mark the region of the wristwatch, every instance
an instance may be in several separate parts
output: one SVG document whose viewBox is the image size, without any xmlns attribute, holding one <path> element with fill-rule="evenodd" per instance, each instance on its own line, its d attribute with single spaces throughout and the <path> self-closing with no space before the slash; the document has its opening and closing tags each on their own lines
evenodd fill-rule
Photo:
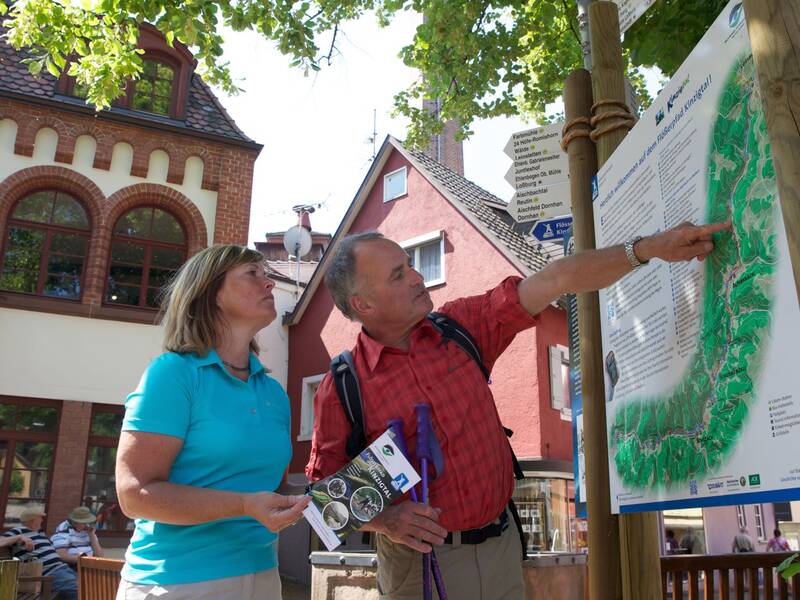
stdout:
<svg viewBox="0 0 800 600">
<path fill-rule="evenodd" d="M 643 238 L 641 236 L 637 236 L 633 238 L 628 240 L 624 244 L 624 250 L 629 263 L 631 267 L 635 269 L 643 265 L 647 264 L 649 260 L 642 261 L 637 258 L 634 251 L 634 245 Z"/>
</svg>

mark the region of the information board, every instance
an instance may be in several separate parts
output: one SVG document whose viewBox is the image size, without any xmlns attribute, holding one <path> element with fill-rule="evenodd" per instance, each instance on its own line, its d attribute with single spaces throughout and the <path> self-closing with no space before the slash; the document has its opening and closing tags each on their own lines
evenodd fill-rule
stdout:
<svg viewBox="0 0 800 600">
<path fill-rule="evenodd" d="M 600 172 L 594 210 L 598 247 L 610 246 L 680 224 L 732 220 L 732 230 L 715 235 L 715 251 L 703 263 L 666 263 L 654 260 L 600 293 L 601 324 L 605 370 L 611 499 L 614 512 L 626 512 L 800 499 L 800 458 L 796 441 L 800 431 L 800 377 L 796 349 L 800 318 L 762 105 L 741 3 L 731 2 Z"/>
</svg>

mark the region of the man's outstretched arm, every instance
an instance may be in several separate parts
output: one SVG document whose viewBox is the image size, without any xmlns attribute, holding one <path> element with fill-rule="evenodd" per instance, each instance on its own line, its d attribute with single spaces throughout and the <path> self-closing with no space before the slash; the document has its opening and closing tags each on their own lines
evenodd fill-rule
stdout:
<svg viewBox="0 0 800 600">
<path fill-rule="evenodd" d="M 595 291 L 609 286 L 634 269 L 627 256 L 623 245 L 608 248 L 584 251 L 555 261 L 542 270 L 527 277 L 518 286 L 521 304 L 531 314 L 537 314 L 565 293 L 577 293 Z M 698 226 L 685 223 L 663 232 L 641 238 L 634 246 L 634 252 L 637 259 L 642 262 L 657 258 L 669 262 L 687 261 L 696 258 L 701 261 L 713 250 L 712 235 L 730 227 L 730 221 Z"/>
</svg>

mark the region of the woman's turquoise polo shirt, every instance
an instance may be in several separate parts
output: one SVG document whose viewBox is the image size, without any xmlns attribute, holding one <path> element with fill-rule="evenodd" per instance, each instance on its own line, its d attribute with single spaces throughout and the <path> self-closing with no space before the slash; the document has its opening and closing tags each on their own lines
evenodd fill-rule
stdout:
<svg viewBox="0 0 800 600">
<path fill-rule="evenodd" d="M 251 374 L 246 382 L 231 376 L 224 368 L 216 352 L 212 350 L 204 357 L 193 354 L 166 353 L 156 358 L 148 367 L 137 388 L 127 399 L 123 430 L 155 433 L 181 438 L 183 445 L 174 462 L 169 477 L 170 483 L 237 492 L 275 491 L 279 485 L 291 457 L 289 400 L 281 386 L 267 375 L 255 354 L 250 355 Z M 277 567 L 276 535 L 252 518 L 241 517 L 188 526 L 169 525 L 137 518 L 122 574 L 123 579 L 133 583 L 166 585 L 196 582 L 243 575 Z"/>
</svg>

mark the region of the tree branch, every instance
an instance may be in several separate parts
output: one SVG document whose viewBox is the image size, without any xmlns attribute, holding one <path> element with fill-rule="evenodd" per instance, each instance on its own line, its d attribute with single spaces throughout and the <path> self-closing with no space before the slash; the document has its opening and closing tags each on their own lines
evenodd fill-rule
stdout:
<svg viewBox="0 0 800 600">
<path fill-rule="evenodd" d="M 332 63 L 332 58 L 333 54 L 336 49 L 335 44 L 338 32 L 338 24 L 336 24 L 333 30 L 333 34 L 329 51 L 326 58 L 329 67 Z"/>
<path fill-rule="evenodd" d="M 581 44 L 580 34 L 576 31 L 572 22 L 566 0 L 562 0 L 562 2 L 567 20 L 575 38 L 578 43 Z"/>
</svg>

